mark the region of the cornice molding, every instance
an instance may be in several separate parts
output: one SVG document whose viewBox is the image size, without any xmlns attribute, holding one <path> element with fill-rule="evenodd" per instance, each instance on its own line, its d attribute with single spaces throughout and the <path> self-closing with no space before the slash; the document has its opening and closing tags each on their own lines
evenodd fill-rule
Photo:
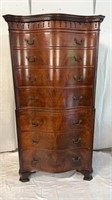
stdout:
<svg viewBox="0 0 112 200">
<path fill-rule="evenodd" d="M 98 22 L 102 22 L 105 16 L 101 15 L 86 16 L 78 15 L 64 14 L 56 13 L 53 13 L 49 14 L 45 14 L 37 15 L 23 16 L 17 15 L 19 16 L 15 15 L 9 15 L 11 14 L 6 15 L 3 15 L 3 19 L 4 17 L 5 21 L 10 22 L 19 22 L 24 23 L 31 22 L 48 21 L 66 21 L 77 22 L 81 23 L 79 22 L 87 23 Z"/>
</svg>

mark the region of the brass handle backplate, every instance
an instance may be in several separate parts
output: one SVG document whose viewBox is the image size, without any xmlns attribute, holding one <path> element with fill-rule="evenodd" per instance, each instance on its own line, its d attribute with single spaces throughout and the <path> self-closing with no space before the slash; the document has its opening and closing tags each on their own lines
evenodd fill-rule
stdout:
<svg viewBox="0 0 112 200">
<path fill-rule="evenodd" d="M 83 98 L 83 96 L 77 96 L 79 97 L 74 96 L 73 99 L 73 100 L 78 101 L 82 100 Z"/>
<path fill-rule="evenodd" d="M 76 56 L 78 57 L 74 56 L 74 60 L 77 62 L 82 62 L 83 58 L 80 56 Z"/>
<path fill-rule="evenodd" d="M 82 124 L 82 120 L 80 119 L 79 121 L 73 122 L 73 125 L 80 126 L 78 125 Z"/>
<path fill-rule="evenodd" d="M 34 138 L 36 139 L 32 139 L 32 143 L 34 144 L 38 144 L 39 142 L 39 138 Z"/>
<path fill-rule="evenodd" d="M 81 157 L 79 156 L 74 156 L 76 157 L 72 157 L 73 164 L 74 162 L 76 164 L 77 162 L 78 164 L 81 159 Z"/>
<path fill-rule="evenodd" d="M 84 39 L 78 40 L 75 38 L 74 39 L 75 44 L 81 46 L 79 45 L 84 45 Z"/>
<path fill-rule="evenodd" d="M 27 80 L 31 82 L 35 82 L 37 80 L 37 76 L 33 77 L 29 76 L 27 76 Z"/>
<path fill-rule="evenodd" d="M 30 124 L 34 127 L 36 127 L 40 126 L 42 122 L 40 121 L 34 121 L 30 120 Z"/>
<path fill-rule="evenodd" d="M 26 57 L 26 59 L 29 60 L 27 61 L 31 63 L 36 61 L 36 56 L 28 56 L 30 57 Z"/>
<path fill-rule="evenodd" d="M 39 163 L 39 158 L 37 158 L 33 157 L 31 163 L 32 166 L 34 166 Z"/>
<path fill-rule="evenodd" d="M 39 96 L 34 97 L 30 96 L 28 96 L 28 100 L 35 102 L 37 102 L 39 98 L 37 97 Z"/>
<path fill-rule="evenodd" d="M 72 140 L 73 144 L 79 144 L 81 141 L 81 137 L 80 137 L 76 139 L 73 138 Z"/>
<path fill-rule="evenodd" d="M 25 41 L 27 44 L 28 45 L 34 45 L 35 39 L 36 38 L 30 39 L 32 40 L 25 39 Z"/>
<path fill-rule="evenodd" d="M 80 82 L 84 79 L 83 78 L 82 76 L 77 77 L 75 76 L 73 77 L 76 82 Z"/>
</svg>

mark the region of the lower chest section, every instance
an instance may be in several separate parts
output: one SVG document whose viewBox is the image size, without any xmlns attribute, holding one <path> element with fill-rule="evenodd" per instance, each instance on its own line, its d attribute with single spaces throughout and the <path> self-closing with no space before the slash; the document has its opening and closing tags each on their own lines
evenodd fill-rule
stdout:
<svg viewBox="0 0 112 200">
<path fill-rule="evenodd" d="M 87 108 L 85 109 L 80 109 L 57 111 L 50 112 L 50 111 L 30 109 L 31 110 L 22 110 L 17 113 L 17 119 L 19 126 L 18 134 L 19 144 L 19 149 L 22 167 L 23 171 L 33 171 L 38 170 L 52 172 L 62 172 L 74 169 L 82 170 L 86 170 L 90 168 L 91 160 L 91 155 L 93 135 L 94 114 L 94 110 Z"/>
</svg>

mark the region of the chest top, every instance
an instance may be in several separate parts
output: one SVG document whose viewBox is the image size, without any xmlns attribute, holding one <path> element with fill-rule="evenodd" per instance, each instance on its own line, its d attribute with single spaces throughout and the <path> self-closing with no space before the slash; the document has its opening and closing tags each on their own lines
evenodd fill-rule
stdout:
<svg viewBox="0 0 112 200">
<path fill-rule="evenodd" d="M 37 31 L 41 29 L 51 29 L 49 28 L 55 29 L 59 28 L 59 29 L 80 30 L 86 30 L 84 31 L 91 30 L 97 30 L 100 28 L 100 24 L 103 20 L 104 18 L 105 17 L 101 15 L 93 16 L 82 16 L 78 15 L 62 14 L 53 13 L 49 14 L 35 15 L 27 16 L 23 16 L 9 15 L 5 15 L 3 16 L 6 21 L 8 22 L 10 31 L 11 30 L 17 30 L 15 31 L 21 30 L 30 31 L 28 30 Z"/>
</svg>

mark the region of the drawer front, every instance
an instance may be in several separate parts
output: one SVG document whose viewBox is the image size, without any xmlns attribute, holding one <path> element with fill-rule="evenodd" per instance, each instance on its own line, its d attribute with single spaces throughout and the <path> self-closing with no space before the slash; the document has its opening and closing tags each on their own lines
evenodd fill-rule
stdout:
<svg viewBox="0 0 112 200">
<path fill-rule="evenodd" d="M 62 132 L 64 131 L 69 132 L 73 131 L 77 129 L 80 130 L 82 129 L 86 131 L 86 130 L 90 130 L 89 131 L 93 129 L 94 114 L 93 110 L 89 109 L 85 108 L 87 109 L 75 109 L 71 111 L 68 110 L 60 112 L 59 111 L 55 112 L 43 111 L 36 110 L 38 111 L 31 109 L 33 110 L 22 110 L 18 112 L 17 113 L 17 120 L 19 124 L 19 127 L 20 131 L 40 131 L 45 133 L 48 132 Z"/>
<path fill-rule="evenodd" d="M 30 32 L 20 33 L 13 33 L 12 36 L 12 42 L 13 48 L 23 48 L 34 49 L 39 49 L 40 47 L 53 46 L 64 46 L 62 47 L 70 46 L 79 48 L 88 47 L 94 47 L 97 45 L 98 41 L 97 33 L 84 33 L 76 32 L 50 31 L 41 31 L 43 32 L 34 33 Z"/>
<path fill-rule="evenodd" d="M 76 106 L 92 106 L 93 104 L 93 88 L 91 87 L 82 87 L 78 88 L 63 88 L 65 89 L 59 88 L 56 89 L 52 88 L 30 88 L 32 89 L 26 88 L 19 88 L 17 94 L 18 98 L 17 99 L 17 104 L 18 108 L 25 107 L 31 107 L 46 108 L 50 109 L 54 108 L 56 109 L 69 108 L 73 108 Z"/>
<path fill-rule="evenodd" d="M 52 172 L 62 172 L 75 169 L 82 170 L 80 169 L 86 170 L 90 168 L 90 165 L 91 155 L 90 151 L 85 149 L 77 150 L 66 150 L 56 151 L 42 150 L 38 150 L 34 149 L 36 150 L 21 151 L 22 156 L 23 160 L 23 170 L 25 171 L 34 170 L 38 170 Z"/>
<path fill-rule="evenodd" d="M 82 50 L 74 49 L 69 49 L 67 48 L 63 50 L 63 48 L 51 49 L 46 49 L 48 48 L 41 50 L 33 50 L 35 49 L 29 50 L 25 50 L 21 49 L 17 50 L 14 50 L 14 55 L 13 60 L 14 66 L 19 67 L 33 67 L 37 68 L 46 67 L 61 67 L 84 66 L 94 66 L 95 63 L 96 65 L 96 53 L 95 49 L 80 49 Z"/>
<path fill-rule="evenodd" d="M 82 148 L 91 148 L 92 144 L 92 138 L 93 138 L 92 133 L 93 132 L 89 131 L 78 130 L 77 129 L 72 132 L 56 133 L 58 132 L 50 132 L 44 133 L 39 131 L 21 132 L 20 132 L 18 136 L 19 136 L 19 140 L 21 141 L 20 148 L 20 149 L 24 150 L 33 149 L 41 149 L 56 150 L 56 149 L 60 150 L 65 149 Z"/>
<path fill-rule="evenodd" d="M 16 86 L 55 86 L 53 87 L 60 86 L 68 86 L 93 85 L 94 77 L 94 68 L 92 67 L 83 67 L 79 68 L 69 68 L 71 69 L 63 68 L 59 68 L 51 69 L 53 68 L 45 69 L 29 69 L 25 68 L 25 69 L 22 68 L 16 69 L 15 75 L 16 79 Z"/>
</svg>

